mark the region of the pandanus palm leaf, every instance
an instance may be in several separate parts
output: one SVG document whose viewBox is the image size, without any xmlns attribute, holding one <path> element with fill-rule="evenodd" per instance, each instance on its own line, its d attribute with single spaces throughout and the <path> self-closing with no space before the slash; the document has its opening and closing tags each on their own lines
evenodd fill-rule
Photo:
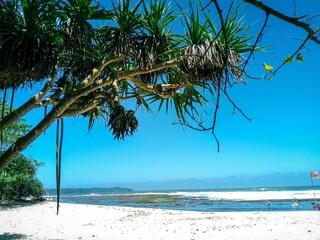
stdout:
<svg viewBox="0 0 320 240">
<path fill-rule="evenodd" d="M 235 23 L 237 16 L 233 16 L 231 19 L 227 18 L 223 27 L 218 31 L 213 20 L 212 22 L 207 14 L 203 23 L 201 23 L 201 19 L 198 12 L 195 13 L 190 3 L 190 14 L 185 14 L 185 19 L 184 17 L 187 32 L 184 37 L 184 40 L 187 46 L 183 48 L 181 53 L 183 62 L 181 69 L 187 78 L 198 81 L 199 80 L 211 80 L 210 83 L 216 88 L 221 83 L 226 84 L 230 79 L 225 75 L 230 73 L 237 80 L 241 79 L 242 72 L 238 69 L 241 62 L 241 54 L 244 50 L 244 45 L 240 44 L 247 44 L 248 38 L 240 38 L 238 33 L 242 31 L 241 25 Z M 223 33 L 228 34 L 225 37 Z"/>
<path fill-rule="evenodd" d="M 139 49 L 139 53 L 138 64 L 141 69 L 145 69 L 152 68 L 153 66 L 161 61 L 165 61 L 170 59 L 170 50 L 173 44 L 171 30 L 168 26 L 176 19 L 177 15 L 174 14 L 174 10 L 172 10 L 171 4 L 166 2 L 167 1 L 150 0 L 149 5 L 148 5 L 143 2 L 144 9 L 144 13 L 143 17 L 141 21 L 146 33 L 137 40 L 139 40 L 137 45 Z M 163 74 L 163 72 L 159 72 L 155 73 L 140 76 L 143 82 L 155 82 L 157 76 Z"/>
<path fill-rule="evenodd" d="M 93 0 L 68 0 L 63 3 L 62 9 L 65 14 L 62 17 L 61 22 L 61 26 L 65 34 L 65 45 L 66 51 L 70 56 L 70 64 L 74 69 L 72 73 L 74 77 L 79 78 L 96 66 L 101 59 L 99 52 L 100 48 L 99 35 L 97 30 L 92 25 L 92 20 L 108 20 L 112 18 L 112 13 L 104 9 L 99 5 L 93 4 Z"/>
<path fill-rule="evenodd" d="M 248 36 L 248 32 L 251 26 L 245 26 L 245 22 L 244 19 L 239 17 L 241 10 L 239 7 L 234 7 L 233 4 L 230 7 L 224 22 L 224 27 L 220 26 L 220 31 L 210 19 L 208 15 L 206 15 L 208 25 L 208 29 L 214 33 L 216 41 L 220 43 L 224 48 L 228 48 L 225 51 L 225 55 L 227 54 L 228 57 L 227 62 L 227 66 L 233 76 L 237 80 L 243 81 L 243 71 L 240 66 L 244 58 L 245 60 L 244 53 L 253 51 L 261 49 L 253 46 L 249 41 L 255 36 Z"/>
<path fill-rule="evenodd" d="M 113 16 L 114 22 L 118 25 L 112 29 L 113 35 L 112 43 L 112 47 L 117 55 L 129 56 L 135 53 L 136 48 L 134 39 L 141 27 L 138 19 L 142 16 L 138 12 L 139 7 L 141 3 L 141 1 L 132 8 L 131 7 L 131 0 L 120 0 L 117 6 L 113 3 L 114 18 Z"/>
<path fill-rule="evenodd" d="M 222 79 L 225 69 L 230 68 L 230 71 L 237 76 L 238 74 L 238 69 L 237 67 L 240 60 L 240 56 L 229 48 L 226 49 L 222 44 L 217 41 L 212 41 L 206 40 L 204 43 L 196 45 L 186 46 L 182 51 L 182 56 L 183 64 L 181 65 L 181 69 L 188 78 L 196 80 L 213 80 L 212 83 L 216 86 L 218 82 Z"/>
<path fill-rule="evenodd" d="M 51 73 L 57 58 L 57 48 L 55 42 L 56 37 L 54 32 L 51 27 L 56 21 L 52 13 L 48 10 L 54 6 L 48 1 L 41 1 L 37 0 L 31 1 L 22 1 L 21 5 L 18 1 L 5 1 L 1 0 L 0 3 L 0 75 L 0 89 L 20 86 L 32 81 L 38 81 L 44 79 Z"/>
<path fill-rule="evenodd" d="M 243 20 L 238 18 L 237 11 L 230 10 L 224 22 L 224 26 L 217 27 L 208 15 L 205 14 L 205 18 L 201 18 L 199 13 L 193 10 L 192 4 L 190 4 L 190 8 L 188 12 L 184 12 L 184 17 L 182 23 L 185 28 L 185 32 L 181 39 L 181 56 L 182 64 L 178 66 L 174 71 L 167 72 L 167 76 L 168 83 L 178 84 L 184 87 L 177 91 L 171 92 L 167 90 L 166 94 L 170 94 L 173 97 L 164 99 L 155 94 L 150 94 L 147 99 L 148 103 L 159 102 L 159 110 L 164 107 L 167 112 L 171 105 L 175 108 L 180 123 L 185 125 L 190 126 L 189 121 L 196 121 L 202 130 L 203 122 L 201 114 L 196 109 L 203 108 L 208 101 L 205 96 L 207 92 L 216 97 L 216 110 L 219 103 L 219 91 L 230 85 L 232 80 L 235 82 L 241 79 L 243 71 L 240 69 L 244 52 L 252 50 L 252 45 L 249 44 L 250 37 L 246 37 L 247 29 L 243 27 Z"/>
</svg>

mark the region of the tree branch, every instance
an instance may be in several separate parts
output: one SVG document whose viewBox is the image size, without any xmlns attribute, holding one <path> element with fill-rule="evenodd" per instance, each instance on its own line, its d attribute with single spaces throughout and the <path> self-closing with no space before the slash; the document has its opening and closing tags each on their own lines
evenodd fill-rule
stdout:
<svg viewBox="0 0 320 240">
<path fill-rule="evenodd" d="M 183 62 L 184 61 L 177 59 L 179 60 L 172 60 L 164 62 L 153 67 L 149 69 L 142 70 L 138 70 L 128 71 L 119 75 L 119 80 L 123 79 L 127 77 L 133 76 L 142 75 L 159 71 L 163 69 L 169 68 L 169 67 L 181 65 Z"/>
<path fill-rule="evenodd" d="M 243 1 L 260 9 L 266 12 L 267 13 L 272 15 L 284 21 L 294 25 L 305 30 L 307 32 L 310 39 L 318 44 L 320 44 L 320 39 L 318 39 L 316 35 L 319 31 L 319 27 L 317 30 L 312 29 L 310 26 L 310 24 L 308 24 L 299 20 L 301 18 L 294 17 L 290 17 L 266 5 L 261 1 L 253 0 L 243 0 Z"/>
<path fill-rule="evenodd" d="M 267 24 L 269 17 L 269 13 L 266 13 L 265 20 L 261 29 L 251 50 L 248 57 L 247 58 L 245 63 L 244 64 L 243 69 L 244 71 L 250 59 L 253 54 L 254 50 L 256 47 L 259 41 L 260 43 L 262 36 L 264 30 L 267 25 Z"/>
<path fill-rule="evenodd" d="M 99 101 L 98 100 L 94 100 L 90 102 L 80 106 L 76 105 L 76 107 L 71 108 L 73 109 L 68 109 L 60 116 L 61 118 L 74 116 L 79 115 L 91 110 L 92 109 L 96 107 L 99 103 Z M 73 105 L 69 106 L 72 107 L 72 106 Z"/>
<path fill-rule="evenodd" d="M 138 75 L 142 75 L 154 72 L 174 66 L 177 66 L 182 64 L 182 60 L 172 60 L 160 64 L 150 69 L 140 70 L 134 70 L 126 72 L 119 73 L 117 77 L 115 78 L 120 81 L 133 78 Z M 87 86 L 76 91 L 76 96 L 79 97 L 85 94 L 87 94 L 100 88 L 112 83 L 112 82 L 116 79 L 110 76 L 109 77 L 100 79 L 95 81 L 91 84 Z M 145 88 L 146 92 L 152 90 L 148 87 Z M 141 83 L 140 80 L 137 84 Z M 170 87 L 167 84 L 166 87 Z"/>
<path fill-rule="evenodd" d="M 100 65 L 93 69 L 91 74 L 86 77 L 81 84 L 81 88 L 86 87 L 93 83 L 94 80 L 99 76 L 101 72 L 108 64 L 116 62 L 122 59 L 121 58 L 120 56 L 116 56 L 109 59 L 103 60 Z"/>
<path fill-rule="evenodd" d="M 104 78 L 100 78 L 102 79 L 97 80 L 90 85 L 85 88 L 77 90 L 75 93 L 75 96 L 78 98 L 84 95 L 99 89 L 110 84 L 115 80 L 109 76 L 110 77 Z"/>
<path fill-rule="evenodd" d="M 145 84 L 133 77 L 128 77 L 128 79 L 132 82 L 138 87 L 148 92 L 153 93 L 164 99 L 168 98 L 172 95 L 164 94 L 156 89 L 154 85 L 153 87 Z M 159 86 L 161 86 L 160 84 Z"/>
<path fill-rule="evenodd" d="M 224 90 L 223 92 L 227 98 L 230 103 L 232 104 L 235 109 L 239 111 L 244 118 L 245 118 L 250 122 L 252 122 L 252 119 L 247 116 L 234 102 L 230 97 L 226 91 Z"/>
<path fill-rule="evenodd" d="M 310 38 L 309 34 L 306 38 L 297 49 L 290 57 L 292 58 L 303 48 L 306 43 Z M 283 61 L 282 64 L 279 65 L 277 69 L 273 72 L 270 78 L 271 79 L 273 78 L 280 68 L 281 68 L 286 64 L 288 63 L 285 61 Z"/>
</svg>

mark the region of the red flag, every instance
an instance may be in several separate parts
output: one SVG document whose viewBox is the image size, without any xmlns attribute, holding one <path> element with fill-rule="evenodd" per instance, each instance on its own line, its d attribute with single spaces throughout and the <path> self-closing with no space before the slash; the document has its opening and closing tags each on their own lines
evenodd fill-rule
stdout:
<svg viewBox="0 0 320 240">
<path fill-rule="evenodd" d="M 317 171 L 311 171 L 310 170 L 311 178 L 316 179 L 316 178 L 320 178 L 320 177 Z"/>
</svg>

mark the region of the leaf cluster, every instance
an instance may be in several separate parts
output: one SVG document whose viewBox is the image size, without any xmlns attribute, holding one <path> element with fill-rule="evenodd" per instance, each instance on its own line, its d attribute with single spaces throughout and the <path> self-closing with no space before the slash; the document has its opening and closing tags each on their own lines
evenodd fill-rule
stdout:
<svg viewBox="0 0 320 240">
<path fill-rule="evenodd" d="M 26 84 L 31 80 L 38 81 L 46 77 L 51 73 L 58 56 L 56 41 L 57 35 L 55 23 L 56 19 L 54 15 L 55 10 L 55 6 L 52 1 L 44 0 L 46 1 L 15 1 L 17 0 L 7 1 L 1 0 L 0 5 L 0 89 L 11 87 L 17 87 Z"/>
<path fill-rule="evenodd" d="M 35 176 L 37 168 L 43 164 L 31 158 L 26 157 L 22 155 L 20 155 L 12 161 L 4 170 L 0 172 L 0 201 L 21 200 L 25 199 L 30 198 L 34 201 L 40 199 L 46 192 L 41 182 Z"/>
<path fill-rule="evenodd" d="M 130 136 L 131 135 L 136 131 L 139 126 L 138 125 L 138 121 L 135 116 L 133 111 L 131 110 L 127 111 L 124 107 L 120 105 L 116 105 L 110 110 L 110 114 L 109 121 L 108 125 L 113 132 L 112 132 L 114 136 L 115 139 L 125 139 L 126 136 Z"/>
</svg>

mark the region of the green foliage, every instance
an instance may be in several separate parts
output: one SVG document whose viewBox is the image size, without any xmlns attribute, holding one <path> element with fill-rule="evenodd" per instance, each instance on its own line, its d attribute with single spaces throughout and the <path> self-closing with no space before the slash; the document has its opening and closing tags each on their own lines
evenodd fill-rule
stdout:
<svg viewBox="0 0 320 240">
<path fill-rule="evenodd" d="M 286 63 L 292 63 L 293 61 L 293 57 L 291 56 L 289 56 L 285 58 L 284 61 Z"/>
<path fill-rule="evenodd" d="M 35 176 L 37 168 L 43 164 L 31 158 L 28 158 L 20 154 L 17 158 L 16 158 L 9 164 L 8 164 L 4 170 L 0 172 L 0 200 L 22 200 L 30 197 L 33 201 L 40 199 L 46 192 L 41 182 Z"/>
<path fill-rule="evenodd" d="M 207 23 L 212 31 L 214 32 L 215 36 L 211 36 L 216 38 L 218 42 L 225 43 L 229 47 L 235 52 L 239 54 L 243 54 L 249 52 L 253 50 L 253 46 L 249 41 L 255 37 L 253 36 L 247 36 L 251 26 L 246 24 L 244 17 L 240 17 L 242 9 L 238 6 L 236 7 L 232 4 L 229 9 L 225 18 L 224 23 L 225 26 L 219 28 L 215 25 L 213 21 L 212 22 L 207 14 Z M 261 50 L 256 45 L 254 50 Z"/>
<path fill-rule="evenodd" d="M 0 84 L 0 89 L 11 87 L 17 87 L 25 84 L 30 81 L 37 81 L 42 80 L 49 75 L 53 68 L 57 57 L 57 47 L 55 40 L 57 36 L 56 31 L 52 31 L 53 26 L 55 19 L 54 13 L 55 11 L 54 6 L 51 1 L 46 0 L 38 1 L 15 1 L 0 1 L 0 73 L 2 77 Z"/>
<path fill-rule="evenodd" d="M 106 20 L 112 18 L 112 14 L 108 11 L 95 4 L 93 0 L 65 0 L 62 5 L 59 12 L 60 25 L 59 32 L 63 39 L 61 46 L 67 53 L 63 63 L 74 66 L 71 71 L 74 78 L 76 78 L 80 75 L 83 75 L 94 67 L 101 58 L 99 55 L 100 48 L 95 49 L 98 41 L 96 31 L 92 24 L 91 20 Z"/>
<path fill-rule="evenodd" d="M 27 133 L 30 127 L 30 125 L 26 124 L 26 120 L 25 119 L 21 119 L 11 125 L 7 128 L 3 130 L 2 135 L 3 139 L 2 140 L 2 148 L 4 148 L 4 149 L 12 144 L 17 139 Z M 2 118 L 2 112 L 4 117 L 5 116 L 8 114 L 9 114 L 10 110 L 6 105 L 5 107 L 2 101 L 0 101 L 0 121 Z M 4 111 L 3 109 L 4 106 Z"/>
<path fill-rule="evenodd" d="M 298 53 L 296 56 L 296 60 L 300 63 L 302 63 L 303 59 L 303 57 L 302 53 Z M 289 56 L 285 58 L 284 61 L 287 65 L 287 63 L 292 63 L 294 59 L 293 56 Z"/>
<path fill-rule="evenodd" d="M 143 1 L 144 11 L 144 24 L 147 31 L 151 34 L 159 37 L 160 36 L 164 34 L 170 33 L 170 23 L 172 23 L 177 17 L 177 15 L 175 15 L 170 2 L 155 0 L 155 1 L 150 0 L 149 5 L 148 5 L 144 2 Z"/>
<path fill-rule="evenodd" d="M 172 50 L 177 44 L 172 41 L 174 38 L 171 29 L 170 25 L 177 17 L 177 16 L 172 9 L 171 3 L 167 3 L 166 1 L 150 0 L 149 5 L 143 2 L 144 10 L 143 15 L 143 19 L 141 22 L 142 26 L 145 30 L 145 35 L 143 39 L 143 43 L 141 47 L 141 57 L 143 62 L 139 62 L 142 68 L 151 67 L 158 63 L 162 61 L 171 60 Z"/>
<path fill-rule="evenodd" d="M 27 157 L 21 154 L 20 154 L 0 172 L 0 201 L 6 200 L 19 200 L 27 198 L 34 200 L 40 199 L 46 192 L 41 182 L 35 177 L 36 171 L 43 164 L 38 162 L 30 157 Z M 29 131 L 30 126 L 25 123 L 25 119 L 20 119 L 2 132 L 2 146 L 4 150 L 9 146 L 17 139 Z M 4 104 L 0 101 L 0 111 L 2 114 L 2 109 L 4 106 L 4 116 L 10 112 L 9 108 Z M 1 121 L 1 115 L 0 118 Z"/>
<path fill-rule="evenodd" d="M 296 57 L 296 60 L 301 63 L 302 63 L 303 59 L 303 57 L 302 53 L 298 53 Z"/>
<path fill-rule="evenodd" d="M 41 0 L 25 1 L 10 0 L 6 1 L 0 1 L 0 74 L 1 78 L 0 85 L 0 89 L 12 87 L 19 87 L 35 81 L 41 81 L 48 77 L 54 69 L 56 64 L 67 65 L 72 64 L 76 70 L 72 73 L 78 72 L 77 77 L 95 66 L 94 58 L 94 46 L 96 31 L 90 22 L 92 19 L 99 20 L 111 19 L 111 13 L 102 8 L 92 0 L 69 0 L 61 1 Z M 62 53 L 65 59 L 60 58 Z"/>
<path fill-rule="evenodd" d="M 198 8 L 195 10 L 191 2 L 189 2 L 189 11 L 190 13 L 185 12 L 184 16 L 184 20 L 186 27 L 185 37 L 184 35 L 183 37 L 184 39 L 188 45 L 196 45 L 203 44 L 210 36 L 208 29 L 208 22 L 202 23 L 201 21 L 200 14 Z"/>
</svg>

